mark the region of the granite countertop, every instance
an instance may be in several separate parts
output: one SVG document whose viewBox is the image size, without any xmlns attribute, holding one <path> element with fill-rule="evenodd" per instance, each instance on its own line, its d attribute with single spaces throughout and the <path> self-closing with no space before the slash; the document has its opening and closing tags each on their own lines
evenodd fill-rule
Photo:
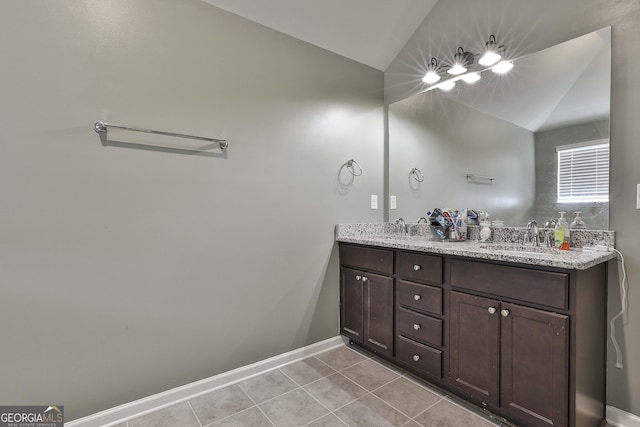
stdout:
<svg viewBox="0 0 640 427">
<path fill-rule="evenodd" d="M 585 251 L 580 248 L 573 248 L 567 251 L 553 248 L 526 246 L 513 242 L 490 242 L 482 243 L 474 239 L 465 241 L 444 241 L 434 240 L 427 235 L 390 233 L 386 230 L 376 230 L 367 229 L 363 232 L 354 232 L 353 224 L 336 227 L 336 241 L 341 242 L 359 244 L 386 248 L 403 249 L 428 253 L 459 256 L 481 259 L 576 270 L 584 270 L 617 257 L 614 251 L 607 252 Z"/>
</svg>

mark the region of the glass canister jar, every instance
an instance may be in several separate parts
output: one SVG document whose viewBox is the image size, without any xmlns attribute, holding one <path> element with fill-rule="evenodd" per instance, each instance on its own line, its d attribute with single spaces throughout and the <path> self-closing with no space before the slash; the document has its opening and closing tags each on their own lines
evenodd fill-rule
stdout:
<svg viewBox="0 0 640 427">
<path fill-rule="evenodd" d="M 490 240 L 491 236 L 491 223 L 488 219 L 484 219 L 480 221 L 480 230 L 479 234 L 481 243 L 482 242 L 486 242 Z"/>
</svg>

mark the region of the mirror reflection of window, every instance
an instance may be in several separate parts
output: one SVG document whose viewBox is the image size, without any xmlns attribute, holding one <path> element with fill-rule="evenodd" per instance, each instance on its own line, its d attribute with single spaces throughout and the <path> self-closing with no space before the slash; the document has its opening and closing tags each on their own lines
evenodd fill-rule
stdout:
<svg viewBox="0 0 640 427">
<path fill-rule="evenodd" d="M 557 203 L 576 203 L 609 202 L 609 140 L 600 140 L 583 143 L 560 146 L 556 147 L 558 176 L 557 181 Z"/>
</svg>

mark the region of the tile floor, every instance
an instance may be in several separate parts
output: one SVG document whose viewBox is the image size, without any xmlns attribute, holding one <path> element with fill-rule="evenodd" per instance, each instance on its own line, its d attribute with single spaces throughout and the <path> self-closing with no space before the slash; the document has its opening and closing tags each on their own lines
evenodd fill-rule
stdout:
<svg viewBox="0 0 640 427">
<path fill-rule="evenodd" d="M 363 426 L 452 427 L 456 426 L 475 427 L 490 427 L 502 424 L 465 408 L 451 398 L 414 380 L 408 375 L 346 346 L 341 346 L 240 382 L 131 420 L 115 427 L 147 427 L 284 426 Z"/>
</svg>

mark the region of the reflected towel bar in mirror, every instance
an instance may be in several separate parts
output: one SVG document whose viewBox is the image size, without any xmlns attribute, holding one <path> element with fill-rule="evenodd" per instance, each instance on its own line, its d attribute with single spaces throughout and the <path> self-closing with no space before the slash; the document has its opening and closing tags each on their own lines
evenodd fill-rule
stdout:
<svg viewBox="0 0 640 427">
<path fill-rule="evenodd" d="M 481 175 L 473 174 L 466 174 L 466 177 L 467 181 L 475 182 L 480 181 L 489 181 L 489 183 L 493 183 L 493 181 L 497 178 L 490 176 Z"/>
</svg>

